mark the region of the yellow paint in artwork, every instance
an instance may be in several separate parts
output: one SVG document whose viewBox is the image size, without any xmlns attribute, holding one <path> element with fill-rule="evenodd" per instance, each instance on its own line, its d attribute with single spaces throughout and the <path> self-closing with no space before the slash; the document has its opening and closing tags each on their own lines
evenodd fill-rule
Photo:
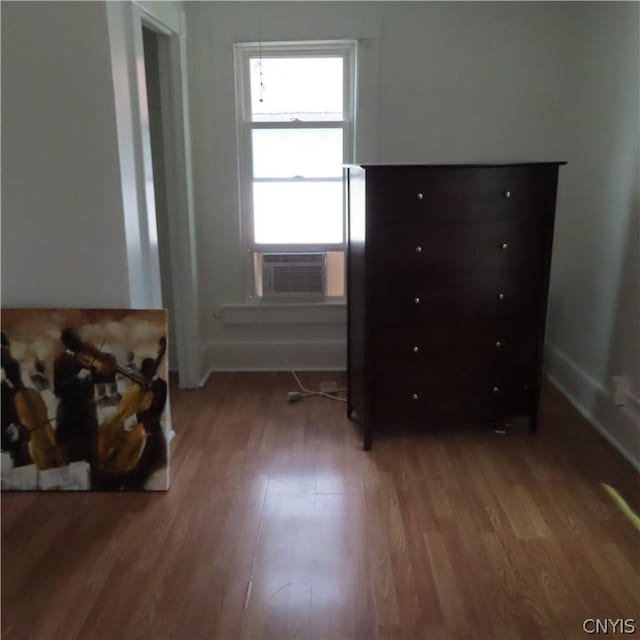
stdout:
<svg viewBox="0 0 640 640">
<path fill-rule="evenodd" d="M 633 511 L 627 502 L 616 489 L 605 483 L 601 483 L 606 492 L 621 511 L 640 532 L 640 516 Z"/>
</svg>

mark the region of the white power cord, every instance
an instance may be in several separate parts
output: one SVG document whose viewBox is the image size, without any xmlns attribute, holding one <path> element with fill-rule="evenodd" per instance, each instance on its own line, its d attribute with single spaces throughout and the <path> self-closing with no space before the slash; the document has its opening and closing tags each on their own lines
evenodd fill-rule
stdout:
<svg viewBox="0 0 640 640">
<path fill-rule="evenodd" d="M 288 392 L 288 402 L 294 402 L 300 400 L 306 397 L 317 396 L 325 397 L 342 402 L 346 402 L 346 399 L 338 397 L 336 394 L 347 390 L 347 388 L 339 388 L 334 391 L 335 392 L 329 393 L 317 390 L 310 390 L 304 387 L 300 381 L 295 371 L 292 368 L 290 371 L 299 387 L 300 391 Z"/>
<path fill-rule="evenodd" d="M 337 388 L 330 393 L 318 390 L 311 390 L 304 387 L 295 371 L 285 357 L 281 355 L 281 358 L 294 378 L 300 391 L 293 391 L 288 393 L 288 402 L 295 402 L 307 397 L 315 396 L 326 397 L 341 402 L 348 402 L 345 398 L 338 397 L 336 394 L 347 391 L 347 387 Z"/>
</svg>

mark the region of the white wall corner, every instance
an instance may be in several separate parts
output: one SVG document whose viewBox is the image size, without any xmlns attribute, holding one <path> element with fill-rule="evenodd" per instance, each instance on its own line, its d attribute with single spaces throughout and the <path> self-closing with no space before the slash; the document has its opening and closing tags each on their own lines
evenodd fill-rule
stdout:
<svg viewBox="0 0 640 640">
<path fill-rule="evenodd" d="M 640 472 L 640 410 L 632 403 L 624 407 L 616 406 L 610 393 L 572 360 L 561 350 L 547 343 L 545 349 L 544 370 L 550 380 L 569 400 L 573 405 L 590 423 L 599 432 Z"/>
</svg>

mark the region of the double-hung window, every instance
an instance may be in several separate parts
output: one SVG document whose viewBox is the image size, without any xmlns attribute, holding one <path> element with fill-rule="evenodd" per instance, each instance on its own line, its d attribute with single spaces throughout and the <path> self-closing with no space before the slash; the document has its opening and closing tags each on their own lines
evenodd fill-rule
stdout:
<svg viewBox="0 0 640 640">
<path fill-rule="evenodd" d="M 261 296 L 262 257 L 266 254 L 300 255 L 320 254 L 326 257 L 326 296 L 344 296 L 345 206 L 342 178 L 342 164 L 353 160 L 355 91 L 355 43 L 342 41 L 320 42 L 237 44 L 235 50 L 239 147 L 240 201 L 243 241 L 252 257 L 250 269 L 253 275 L 252 294 Z"/>
</svg>

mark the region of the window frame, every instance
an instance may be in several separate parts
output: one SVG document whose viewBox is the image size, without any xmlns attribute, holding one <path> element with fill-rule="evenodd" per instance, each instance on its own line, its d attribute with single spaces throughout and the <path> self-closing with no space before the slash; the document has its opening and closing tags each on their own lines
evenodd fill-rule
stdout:
<svg viewBox="0 0 640 640">
<path fill-rule="evenodd" d="M 252 132 L 259 129 L 276 130 L 286 130 L 324 128 L 343 129 L 343 163 L 350 163 L 355 156 L 356 68 L 357 40 L 337 40 L 332 41 L 304 41 L 235 43 L 234 48 L 235 69 L 239 210 L 241 241 L 251 264 L 247 290 L 249 298 L 254 296 L 248 291 L 253 291 L 253 254 L 273 252 L 307 252 L 346 251 L 346 210 L 343 184 L 342 242 L 336 243 L 293 244 L 289 243 L 256 243 L 254 237 L 253 198 L 253 163 Z M 260 55 L 264 58 L 289 57 L 341 57 L 343 61 L 343 120 L 251 121 L 251 87 L 250 60 Z M 266 182 L 278 182 L 282 179 L 262 179 Z M 319 181 L 313 178 L 304 178 L 304 182 Z M 334 180 L 343 182 L 342 176 Z"/>
</svg>

